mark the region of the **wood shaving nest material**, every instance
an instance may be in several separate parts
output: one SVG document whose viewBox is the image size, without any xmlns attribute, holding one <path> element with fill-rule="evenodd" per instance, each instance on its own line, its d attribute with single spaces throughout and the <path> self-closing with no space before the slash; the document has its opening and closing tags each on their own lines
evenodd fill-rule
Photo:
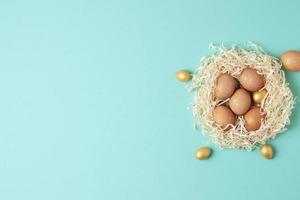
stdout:
<svg viewBox="0 0 300 200">
<path fill-rule="evenodd" d="M 196 118 L 196 128 L 202 128 L 203 134 L 208 135 L 216 145 L 222 148 L 236 148 L 248 150 L 252 150 L 266 143 L 267 139 L 274 139 L 277 134 L 286 130 L 286 126 L 290 123 L 290 116 L 295 103 L 295 99 L 285 79 L 284 71 L 280 69 L 282 66 L 278 58 L 269 55 L 259 46 L 249 42 L 246 49 L 234 45 L 227 47 L 223 45 L 219 46 L 210 45 L 210 48 L 214 49 L 215 53 L 211 56 L 202 58 L 200 66 L 194 74 L 189 90 L 195 92 L 193 107 L 193 113 Z M 264 75 L 266 83 L 263 89 L 267 89 L 268 93 L 261 105 L 261 111 L 266 113 L 266 117 L 262 122 L 260 129 L 248 132 L 244 126 L 244 120 L 242 116 L 238 116 L 236 124 L 231 129 L 227 131 L 222 130 L 219 126 L 215 124 L 212 113 L 216 105 L 227 104 L 229 99 L 221 101 L 214 98 L 214 92 L 216 85 L 216 81 L 218 76 L 223 73 L 228 73 L 238 79 L 243 69 L 248 67 L 256 69 L 258 73 Z"/>
</svg>

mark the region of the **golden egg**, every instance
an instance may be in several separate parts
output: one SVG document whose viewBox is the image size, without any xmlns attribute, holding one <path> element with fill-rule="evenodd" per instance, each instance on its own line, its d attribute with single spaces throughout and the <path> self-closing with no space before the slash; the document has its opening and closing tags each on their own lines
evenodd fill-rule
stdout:
<svg viewBox="0 0 300 200">
<path fill-rule="evenodd" d="M 191 78 L 191 74 L 186 70 L 181 70 L 177 72 L 176 75 L 176 79 L 182 82 L 186 82 L 190 80 Z"/>
<path fill-rule="evenodd" d="M 247 112 L 249 109 L 251 105 L 251 97 L 249 93 L 245 90 L 243 89 L 239 89 L 235 91 L 235 92 L 232 96 L 229 101 L 229 106 L 230 108 L 235 114 L 240 115 L 241 115 Z"/>
<path fill-rule="evenodd" d="M 290 50 L 292 51 L 287 51 L 283 53 L 281 57 L 281 61 L 284 67 L 289 71 L 300 71 L 300 51 Z"/>
<path fill-rule="evenodd" d="M 267 91 L 264 89 L 265 90 L 258 91 L 253 93 L 252 96 L 253 101 L 257 104 L 263 103 L 262 102 L 266 96 L 267 95 Z"/>
<path fill-rule="evenodd" d="M 242 72 L 239 79 L 240 83 L 242 86 L 242 87 L 251 92 L 254 92 L 260 90 L 264 85 L 264 79 L 263 75 L 258 74 L 256 70 L 251 68 L 247 68 L 242 71 Z"/>
<path fill-rule="evenodd" d="M 214 109 L 213 114 L 213 118 L 216 123 L 223 128 L 223 129 L 227 127 L 228 128 L 226 130 L 230 129 L 230 126 L 227 125 L 231 124 L 234 125 L 236 121 L 236 117 L 235 116 L 230 109 L 225 106 L 218 106 Z"/>
<path fill-rule="evenodd" d="M 237 86 L 237 82 L 235 78 L 228 74 L 221 74 L 217 79 L 217 83 L 215 91 L 215 97 L 217 97 L 219 99 L 223 99 L 223 100 L 228 98 L 231 97 L 235 90 Z"/>
<path fill-rule="evenodd" d="M 265 114 L 261 112 L 260 108 L 254 107 L 255 108 L 251 108 L 244 116 L 245 123 L 244 125 L 247 131 L 255 131 L 259 129 L 261 125 L 261 121 L 264 119 L 265 115 Z"/>
<path fill-rule="evenodd" d="M 197 150 L 195 155 L 198 160 L 204 160 L 208 158 L 209 158 L 210 154 L 211 156 L 212 150 L 212 149 L 208 147 L 203 147 L 201 148 L 200 148 Z"/>
<path fill-rule="evenodd" d="M 272 159 L 273 157 L 273 149 L 270 145 L 266 144 L 262 146 L 260 152 L 261 150 L 261 154 L 264 158 L 268 159 Z"/>
</svg>

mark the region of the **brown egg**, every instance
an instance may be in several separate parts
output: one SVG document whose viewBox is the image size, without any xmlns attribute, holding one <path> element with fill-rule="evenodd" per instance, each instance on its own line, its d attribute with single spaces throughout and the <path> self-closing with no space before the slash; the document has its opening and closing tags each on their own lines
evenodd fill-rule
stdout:
<svg viewBox="0 0 300 200">
<path fill-rule="evenodd" d="M 261 113 L 260 108 L 253 108 L 250 110 L 244 115 L 245 125 L 244 125 L 248 132 L 249 131 L 255 131 L 259 129 L 260 128 L 262 119 L 265 117 L 265 114 Z"/>
<path fill-rule="evenodd" d="M 227 126 L 230 124 L 234 125 L 236 121 L 236 117 L 235 116 L 230 109 L 225 106 L 218 106 L 214 109 L 213 114 L 214 121 L 224 129 L 224 128 L 228 128 L 226 130 L 230 129 L 230 127 L 228 127 Z"/>
<path fill-rule="evenodd" d="M 242 72 L 239 79 L 240 83 L 243 87 L 244 88 L 249 91 L 254 92 L 260 90 L 263 86 L 264 88 L 264 78 L 262 75 L 258 74 L 256 70 L 251 68 L 247 68 L 242 71 Z"/>
<path fill-rule="evenodd" d="M 217 80 L 217 83 L 215 91 L 215 97 L 217 97 L 219 99 L 224 99 L 222 100 L 229 98 L 234 92 L 237 86 L 237 82 L 235 78 L 228 74 L 223 74 L 219 76 Z"/>
<path fill-rule="evenodd" d="M 229 106 L 234 113 L 238 115 L 241 115 L 247 112 L 249 109 L 251 105 L 251 99 L 250 95 L 246 90 L 242 89 L 238 89 L 232 96 L 229 101 Z"/>
<path fill-rule="evenodd" d="M 282 54 L 281 57 L 281 61 L 284 67 L 289 71 L 300 71 L 300 51 L 292 50 L 291 51 L 287 51 Z"/>
</svg>

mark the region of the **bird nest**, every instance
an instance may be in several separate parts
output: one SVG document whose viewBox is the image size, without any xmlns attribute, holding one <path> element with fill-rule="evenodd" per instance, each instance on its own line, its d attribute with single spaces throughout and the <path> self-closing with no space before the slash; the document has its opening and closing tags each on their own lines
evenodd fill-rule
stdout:
<svg viewBox="0 0 300 200">
<path fill-rule="evenodd" d="M 277 134 L 286 130 L 286 126 L 290 123 L 290 117 L 295 101 L 292 93 L 285 79 L 284 71 L 281 68 L 282 66 L 279 59 L 266 53 L 262 48 L 250 42 L 245 49 L 237 46 L 209 46 L 215 50 L 214 54 L 208 57 L 204 57 L 201 61 L 200 66 L 194 74 L 190 88 L 195 94 L 193 108 L 193 112 L 196 118 L 196 128 L 202 128 L 202 132 L 210 137 L 215 144 L 222 148 L 237 148 L 241 149 L 252 150 L 266 143 L 267 140 L 271 138 L 274 139 Z M 235 124 L 229 129 L 223 129 L 214 122 L 213 117 L 213 111 L 216 106 L 228 104 L 229 98 L 225 100 L 219 100 L 214 97 L 214 91 L 216 87 L 217 78 L 220 74 L 227 73 L 238 79 L 244 68 L 254 68 L 260 74 L 264 76 L 265 82 L 265 86 L 261 89 L 266 89 L 268 93 L 259 107 L 266 113 L 266 115 L 259 129 L 255 131 L 247 131 L 244 125 L 245 122 L 242 116 L 238 116 Z"/>
</svg>

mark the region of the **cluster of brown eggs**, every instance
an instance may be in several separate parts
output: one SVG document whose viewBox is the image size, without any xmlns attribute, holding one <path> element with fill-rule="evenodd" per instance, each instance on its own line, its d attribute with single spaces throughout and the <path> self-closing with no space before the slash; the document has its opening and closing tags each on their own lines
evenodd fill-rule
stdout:
<svg viewBox="0 0 300 200">
<path fill-rule="evenodd" d="M 256 70 L 248 68 L 244 70 L 241 74 L 239 78 L 240 86 L 236 79 L 228 74 L 223 74 L 219 76 L 217 82 L 217 86 L 214 94 L 216 98 L 224 100 L 225 99 L 230 98 L 229 102 L 229 106 L 217 106 L 214 111 L 214 116 L 217 123 L 217 116 L 220 125 L 226 128 L 230 124 L 234 124 L 236 121 L 236 116 L 232 113 L 246 113 L 244 116 L 245 120 L 247 123 L 246 127 L 248 131 L 252 129 L 258 129 L 260 126 L 261 120 L 264 116 L 259 111 L 259 105 L 263 100 L 266 96 L 267 92 L 265 89 L 261 90 L 265 84 L 263 76 L 258 74 Z M 212 149 L 209 147 L 201 147 L 196 151 L 195 155 L 198 160 L 205 160 L 209 158 L 212 153 Z M 262 156 L 267 159 L 273 159 L 273 149 L 270 145 L 266 144 L 262 146 L 260 151 Z M 193 76 L 186 70 L 181 70 L 176 73 L 176 79 L 182 82 L 186 82 L 190 80 Z M 250 95 L 252 92 L 252 99 L 256 106 L 252 106 L 252 101 Z M 248 102 L 246 105 L 244 101 Z"/>
<path fill-rule="evenodd" d="M 259 129 L 266 115 L 260 106 L 263 101 L 267 96 L 267 92 L 264 88 L 265 84 L 264 76 L 259 74 L 255 69 L 247 68 L 242 71 L 239 77 L 235 78 L 228 74 L 221 74 L 217 79 L 216 88 L 214 92 L 214 97 L 217 99 L 226 103 L 216 106 L 213 111 L 213 117 L 215 122 L 224 130 L 228 130 L 235 125 L 238 116 L 243 116 L 245 122 L 244 125 L 247 131 L 254 131 Z M 300 51 L 295 51 L 293 50 L 284 52 L 281 57 L 281 62 L 287 71 L 300 71 Z M 202 147 L 197 150 L 195 155 L 198 160 L 207 160 L 212 154 L 212 149 L 209 147 Z M 265 143 L 260 150 L 262 156 L 267 159 L 273 159 L 273 147 Z M 176 73 L 176 77 L 179 81 L 186 82 L 192 78 L 192 74 L 186 70 L 181 70 Z M 225 100 L 229 99 L 229 101 Z"/>
<path fill-rule="evenodd" d="M 221 74 L 217 79 L 216 88 L 214 92 L 215 98 L 220 100 L 224 100 L 229 99 L 225 104 L 216 106 L 213 112 L 213 118 L 217 125 L 219 125 L 223 130 L 228 130 L 235 125 L 238 116 L 243 116 L 245 122 L 244 125 L 247 131 L 254 131 L 259 129 L 261 125 L 262 120 L 264 119 L 265 115 L 259 106 L 262 101 L 266 97 L 267 91 L 263 88 L 265 84 L 264 76 L 259 74 L 255 69 L 251 68 L 247 68 L 243 70 L 238 78 L 238 80 L 232 76 L 228 74 Z"/>
</svg>

